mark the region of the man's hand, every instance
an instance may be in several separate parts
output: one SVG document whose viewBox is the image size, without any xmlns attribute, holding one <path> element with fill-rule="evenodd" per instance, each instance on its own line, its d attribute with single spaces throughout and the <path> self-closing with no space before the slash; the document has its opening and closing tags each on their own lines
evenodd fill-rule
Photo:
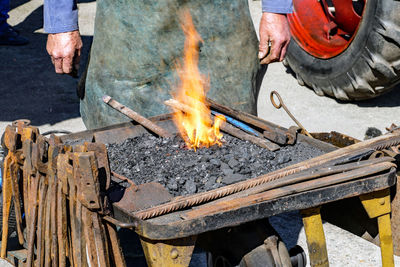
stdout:
<svg viewBox="0 0 400 267">
<path fill-rule="evenodd" d="M 261 19 L 259 33 L 260 35 L 259 52 L 258 56 L 261 61 L 260 64 L 268 64 L 272 62 L 281 61 L 284 59 L 290 39 L 290 33 L 288 24 L 287 19 L 285 14 L 280 14 L 264 12 Z M 269 43 L 271 43 L 271 47 L 269 47 Z"/>
<path fill-rule="evenodd" d="M 69 32 L 52 34 L 48 35 L 47 45 L 46 47 L 48 53 L 51 57 L 52 62 L 55 67 L 55 72 L 61 74 L 71 74 L 79 68 L 79 64 L 82 45 L 82 41 L 78 30 Z"/>
</svg>

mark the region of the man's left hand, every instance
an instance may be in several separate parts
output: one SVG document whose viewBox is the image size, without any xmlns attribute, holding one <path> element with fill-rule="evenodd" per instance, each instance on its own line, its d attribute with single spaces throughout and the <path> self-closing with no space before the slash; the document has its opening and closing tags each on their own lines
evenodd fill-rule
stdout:
<svg viewBox="0 0 400 267">
<path fill-rule="evenodd" d="M 290 41 L 290 32 L 286 16 L 285 14 L 280 14 L 265 12 L 263 12 L 260 24 L 259 34 L 260 34 L 259 52 L 258 56 L 261 61 L 260 64 L 267 64 L 278 61 L 283 61 Z M 271 46 L 268 44 L 271 43 Z"/>
</svg>

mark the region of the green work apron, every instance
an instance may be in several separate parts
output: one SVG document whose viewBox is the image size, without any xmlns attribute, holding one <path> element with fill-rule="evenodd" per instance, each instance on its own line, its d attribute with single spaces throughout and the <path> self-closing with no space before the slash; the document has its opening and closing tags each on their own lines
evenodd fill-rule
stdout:
<svg viewBox="0 0 400 267">
<path fill-rule="evenodd" d="M 256 84 L 256 76 L 260 67 L 257 57 L 258 42 L 250 14 L 247 0 L 141 0 L 98 0 L 94 36 L 84 91 L 81 102 L 81 115 L 87 128 L 91 129 L 130 120 L 102 102 L 102 96 L 106 94 L 144 116 L 148 117 L 171 112 L 162 102 L 170 98 L 170 92 L 176 83 L 175 63 L 183 57 L 184 34 L 180 25 L 179 15 L 183 8 L 189 9 L 195 26 L 204 41 L 199 50 L 199 66 L 201 73 L 209 77 L 210 87 L 207 96 L 223 104 L 256 115 L 256 103 L 258 91 Z"/>
</svg>

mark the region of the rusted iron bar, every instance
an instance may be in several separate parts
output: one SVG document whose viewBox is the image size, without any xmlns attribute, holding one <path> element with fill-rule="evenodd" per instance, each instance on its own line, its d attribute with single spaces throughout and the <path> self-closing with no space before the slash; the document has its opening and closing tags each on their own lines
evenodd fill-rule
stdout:
<svg viewBox="0 0 400 267">
<path fill-rule="evenodd" d="M 129 223 L 119 221 L 114 218 L 110 216 L 106 216 L 102 217 L 102 219 L 108 222 L 121 228 L 125 228 L 132 229 L 136 227 L 137 226 L 137 222 Z"/>
<path fill-rule="evenodd" d="M 111 175 L 121 181 L 129 183 L 131 186 L 136 187 L 138 186 L 131 180 L 124 176 L 117 173 L 113 171 L 111 171 Z"/>
<path fill-rule="evenodd" d="M 341 165 L 317 168 L 313 168 L 290 175 L 281 178 L 273 181 L 262 184 L 252 188 L 230 195 L 219 200 L 208 203 L 201 207 L 212 206 L 219 201 L 223 201 L 227 200 L 259 193 L 277 188 L 294 184 L 299 183 L 324 176 L 332 175 L 370 166 L 380 163 L 385 162 L 393 162 L 395 158 L 389 157 L 380 157 L 382 158 L 377 158 L 345 164 Z"/>
<path fill-rule="evenodd" d="M 105 95 L 103 98 L 104 103 L 108 104 L 110 106 L 116 110 L 122 113 L 131 119 L 137 122 L 146 128 L 150 130 L 158 135 L 162 137 L 170 137 L 171 135 L 169 132 L 154 123 L 141 115 L 120 103 L 109 96 Z"/>
<path fill-rule="evenodd" d="M 267 149 L 271 151 L 275 151 L 280 149 L 280 146 L 269 141 L 265 139 L 254 136 L 247 133 L 227 123 L 221 125 L 221 130 L 229 134 L 242 140 L 250 141 L 251 142 L 259 146 Z"/>
<path fill-rule="evenodd" d="M 221 130 L 229 134 L 242 140 L 244 140 L 252 142 L 258 145 L 271 151 L 275 151 L 281 148 L 277 145 L 265 139 L 254 136 L 247 133 L 227 123 L 225 123 L 220 126 Z M 191 107 L 184 104 L 174 99 L 170 99 L 164 102 L 164 103 L 169 106 L 175 109 L 182 111 L 186 113 L 193 113 L 193 109 Z M 210 117 L 205 119 L 209 119 L 209 123 L 211 124 L 211 114 Z"/>
<path fill-rule="evenodd" d="M 370 166 L 368 166 L 328 176 L 299 183 L 292 184 L 282 187 L 277 188 L 260 193 L 223 201 L 216 203 L 213 206 L 201 207 L 197 209 L 189 211 L 182 215 L 185 219 L 190 219 L 222 212 L 228 210 L 233 209 L 285 196 L 329 186 L 341 183 L 376 174 L 396 167 L 395 163 L 387 162 L 381 162 Z"/>
<path fill-rule="evenodd" d="M 264 136 L 270 140 L 279 144 L 285 144 L 287 138 L 286 133 L 286 129 L 273 124 L 253 115 L 240 111 L 235 110 L 228 107 L 224 106 L 209 98 L 207 98 L 207 103 L 209 103 L 211 108 L 220 112 L 231 116 L 234 118 L 255 126 L 265 131 Z"/>
<path fill-rule="evenodd" d="M 267 174 L 259 177 L 254 178 L 234 184 L 189 196 L 181 197 L 164 204 L 134 213 L 135 216 L 141 219 L 146 219 L 159 216 L 174 211 L 201 204 L 207 202 L 248 189 L 259 185 L 268 182 L 314 167 L 326 164 L 334 165 L 340 163 L 345 163 L 346 160 L 349 161 L 353 158 L 357 159 L 359 155 L 372 150 L 379 150 L 400 144 L 400 135 L 396 134 L 388 134 L 343 148 L 319 156 L 287 167 Z"/>
</svg>

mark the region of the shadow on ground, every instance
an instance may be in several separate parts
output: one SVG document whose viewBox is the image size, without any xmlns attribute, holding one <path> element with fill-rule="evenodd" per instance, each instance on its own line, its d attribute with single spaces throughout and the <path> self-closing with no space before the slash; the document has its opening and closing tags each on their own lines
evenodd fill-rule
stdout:
<svg viewBox="0 0 400 267">
<path fill-rule="evenodd" d="M 80 117 L 79 108 L 79 100 L 76 93 L 77 81 L 79 80 L 66 75 L 61 76 L 55 73 L 49 57 L 46 51 L 46 46 L 47 34 L 35 33 L 35 31 L 43 27 L 43 5 L 35 10 L 21 23 L 14 27 L 24 36 L 30 39 L 30 44 L 18 47 L 6 46 L 0 46 L 0 92 L 2 96 L 0 99 L 0 121 L 11 121 L 22 118 L 30 119 L 33 125 L 54 124 L 61 121 L 73 118 Z M 87 57 L 90 45 L 92 41 L 92 37 L 82 36 L 84 47 L 82 52 L 81 71 L 83 70 Z M 11 0 L 11 10 L 27 2 L 20 0 Z"/>
</svg>

